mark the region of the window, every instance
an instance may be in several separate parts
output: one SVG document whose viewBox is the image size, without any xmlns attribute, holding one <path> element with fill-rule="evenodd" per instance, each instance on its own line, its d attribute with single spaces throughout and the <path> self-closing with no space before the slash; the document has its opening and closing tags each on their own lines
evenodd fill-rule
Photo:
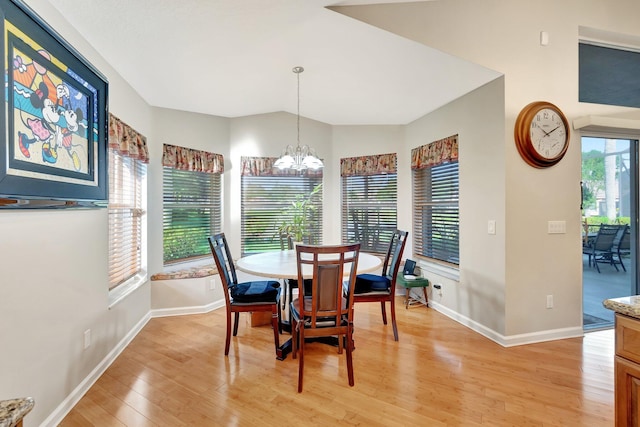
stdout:
<svg viewBox="0 0 640 427">
<path fill-rule="evenodd" d="M 436 260 L 459 265 L 459 193 L 458 150 L 457 135 L 412 150 L 413 226 L 413 249 L 415 254 Z"/>
<path fill-rule="evenodd" d="M 163 257 L 165 265 L 177 262 L 197 259 L 211 256 L 207 237 L 221 231 L 222 213 L 221 204 L 221 176 L 223 160 L 221 155 L 164 144 L 163 166 Z"/>
<path fill-rule="evenodd" d="M 109 287 L 110 291 L 142 272 L 147 263 L 142 258 L 142 252 L 146 207 L 146 185 L 147 169 L 146 164 L 148 157 L 146 146 L 146 140 L 114 116 L 110 114 L 109 133 L 109 192 L 108 215 L 109 237 L 108 265 Z"/>
<path fill-rule="evenodd" d="M 343 243 L 352 242 L 360 242 L 362 251 L 385 254 L 393 233 L 397 227 L 397 187 L 396 154 L 386 154 L 384 155 L 341 159 L 342 191 L 341 235 Z"/>
<path fill-rule="evenodd" d="M 291 209 L 293 203 L 309 198 L 311 207 L 307 211 L 307 222 L 309 226 L 303 239 L 306 243 L 317 244 L 322 244 L 322 188 L 312 195 L 313 190 L 322 184 L 322 171 L 307 171 L 302 174 L 292 171 L 280 171 L 272 167 L 276 159 L 263 157 L 242 157 L 241 198 L 241 247 L 242 255 L 281 249 L 278 228 L 292 216 Z"/>
<path fill-rule="evenodd" d="M 593 44 L 589 42 L 580 42 L 579 47 L 579 101 L 584 102 L 611 105 L 632 107 L 636 108 L 640 107 L 640 99 L 638 92 L 637 76 L 640 69 L 640 51 L 627 48 Z"/>
</svg>

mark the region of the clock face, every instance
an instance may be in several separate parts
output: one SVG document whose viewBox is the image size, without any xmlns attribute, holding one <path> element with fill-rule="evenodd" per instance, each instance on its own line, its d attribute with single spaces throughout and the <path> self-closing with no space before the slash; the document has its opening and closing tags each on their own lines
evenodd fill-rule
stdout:
<svg viewBox="0 0 640 427">
<path fill-rule="evenodd" d="M 517 148 L 523 160 L 531 166 L 538 168 L 546 168 L 557 164 L 567 152 L 569 141 L 569 127 L 567 119 L 559 108 L 549 102 L 541 101 L 535 101 L 524 107 L 517 116 L 514 128 L 514 137 Z"/>
<path fill-rule="evenodd" d="M 552 109 L 548 108 L 541 108 L 533 118 L 530 125 L 530 136 L 532 147 L 541 158 L 551 160 L 557 158 L 563 151 L 565 147 L 566 137 L 566 131 L 564 123 L 559 113 Z"/>
</svg>

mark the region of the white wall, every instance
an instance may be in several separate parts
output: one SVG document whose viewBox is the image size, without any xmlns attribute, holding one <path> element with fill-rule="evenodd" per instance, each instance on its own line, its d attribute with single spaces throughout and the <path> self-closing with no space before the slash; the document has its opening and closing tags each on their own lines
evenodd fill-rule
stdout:
<svg viewBox="0 0 640 427">
<path fill-rule="evenodd" d="M 478 329 L 488 329 L 487 333 L 495 339 L 501 339 L 494 334 L 504 335 L 505 328 L 505 233 L 504 208 L 505 168 L 504 164 L 505 152 L 502 136 L 504 125 L 504 80 L 500 78 L 408 125 L 406 131 L 406 147 L 402 158 L 409 158 L 411 149 L 458 133 L 459 149 L 460 202 L 460 282 L 425 273 L 432 283 L 441 283 L 442 298 L 432 289 L 431 301 L 458 319 L 473 324 Z M 412 203 L 410 191 L 399 192 L 399 204 L 410 207 Z M 496 234 L 490 236 L 487 232 L 487 220 L 496 220 Z M 406 248 L 406 257 L 411 257 L 412 248 Z M 407 175 L 410 183 L 410 171 L 405 169 L 401 172 Z M 411 222 L 404 225 L 411 231 Z"/>
<path fill-rule="evenodd" d="M 523 162 L 514 146 L 513 131 L 516 115 L 527 103 L 538 100 L 547 100 L 559 106 L 571 121 L 586 114 L 640 116 L 638 109 L 578 103 L 578 42 L 579 27 L 584 26 L 627 35 L 629 40 L 639 40 L 640 2 L 629 0 L 611 2 L 604 0 L 586 0 L 519 2 L 504 0 L 448 0 L 400 4 L 337 8 L 342 12 L 376 26 L 495 70 L 504 74 L 504 130 L 501 140 L 504 156 L 487 160 L 486 170 L 505 170 L 505 185 L 490 189 L 489 196 L 494 199 L 493 193 L 504 192 L 503 222 L 498 222 L 498 229 L 505 241 L 504 254 L 495 255 L 505 257 L 504 282 L 496 287 L 477 276 L 477 291 L 481 294 L 504 293 L 504 304 L 494 307 L 481 305 L 482 296 L 474 297 L 468 302 L 456 302 L 454 306 L 469 304 L 505 313 L 503 333 L 513 341 L 555 329 L 558 335 L 575 334 L 581 324 L 582 300 L 582 263 L 580 233 L 580 195 L 581 161 L 579 132 L 573 132 L 568 153 L 558 165 L 545 170 L 534 169 Z M 547 222 L 551 220 L 566 220 L 567 234 L 547 235 Z M 540 31 L 548 31 L 550 40 L 549 46 L 540 46 Z M 544 308 L 547 294 L 554 295 L 555 309 Z M 483 144 L 495 145 L 495 141 L 484 140 Z M 466 232 L 460 239 L 465 246 Z M 483 179 L 479 166 L 475 172 Z M 476 225 L 486 230 L 486 223 Z"/>
<path fill-rule="evenodd" d="M 48 417 L 130 332 L 144 322 L 150 308 L 149 287 L 144 285 L 122 302 L 110 309 L 108 305 L 107 251 L 107 213 L 105 209 L 83 210 L 0 211 L 0 219 L 2 284 L 0 294 L 0 339 L 4 346 L 0 354 L 0 399 L 27 396 L 33 396 L 37 404 L 25 420 L 25 426 L 39 425 Z M 144 135 L 151 135 L 150 108 L 67 23 L 47 1 L 29 1 L 30 6 L 99 69 L 109 80 L 109 105 L 112 112 Z M 92 346 L 83 351 L 83 332 L 91 328 Z"/>
</svg>

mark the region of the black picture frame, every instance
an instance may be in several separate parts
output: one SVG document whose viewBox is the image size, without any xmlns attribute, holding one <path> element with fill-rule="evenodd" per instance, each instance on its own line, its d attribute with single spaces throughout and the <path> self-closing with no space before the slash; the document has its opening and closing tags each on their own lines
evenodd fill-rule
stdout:
<svg viewBox="0 0 640 427">
<path fill-rule="evenodd" d="M 0 109 L 0 208 L 40 208 L 105 207 L 108 200 L 107 144 L 108 126 L 108 83 L 106 78 L 21 0 L 0 0 L 0 25 L 3 41 L 0 51 L 4 64 L 5 90 Z"/>
</svg>

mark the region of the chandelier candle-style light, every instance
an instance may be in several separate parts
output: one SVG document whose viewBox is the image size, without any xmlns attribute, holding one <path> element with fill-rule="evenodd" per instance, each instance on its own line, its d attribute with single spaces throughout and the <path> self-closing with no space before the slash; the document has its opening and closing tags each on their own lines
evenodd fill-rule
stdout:
<svg viewBox="0 0 640 427">
<path fill-rule="evenodd" d="M 297 76 L 297 85 L 298 89 L 297 96 L 297 145 L 295 148 L 291 145 L 287 145 L 281 157 L 276 160 L 274 167 L 281 169 L 292 169 L 298 171 L 302 171 L 308 169 L 316 170 L 324 167 L 323 162 L 319 159 L 314 150 L 307 145 L 300 146 L 300 74 L 304 71 L 304 67 L 296 66 L 292 70 Z"/>
</svg>

